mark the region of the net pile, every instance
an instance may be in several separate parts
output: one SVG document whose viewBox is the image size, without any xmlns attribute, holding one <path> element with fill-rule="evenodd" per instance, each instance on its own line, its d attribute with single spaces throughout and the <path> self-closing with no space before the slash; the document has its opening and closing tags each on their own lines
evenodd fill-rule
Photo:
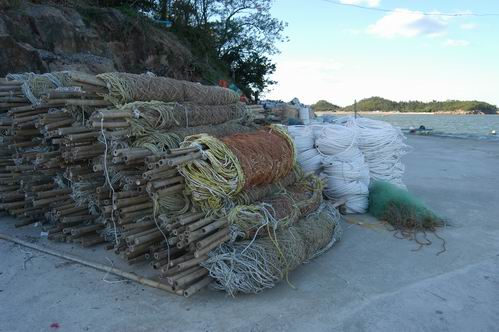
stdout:
<svg viewBox="0 0 499 332">
<path fill-rule="evenodd" d="M 198 133 L 203 133 L 218 138 L 238 133 L 251 132 L 256 129 L 254 126 L 246 124 L 242 124 L 238 121 L 231 121 L 217 125 L 212 125 L 184 128 L 176 128 L 168 132 L 156 131 L 137 137 L 132 144 L 135 147 L 143 147 L 157 153 L 166 151 L 172 148 L 177 148 L 186 137 L 194 135 Z"/>
<path fill-rule="evenodd" d="M 255 130 L 245 115 L 246 109 L 229 93 L 222 89 L 193 85 L 195 91 L 189 91 L 191 84 L 157 77 L 154 82 L 169 81 L 173 86 L 183 86 L 183 97 L 170 103 L 160 102 L 147 102 L 118 106 L 105 99 L 109 94 L 107 83 L 95 76 L 77 72 L 38 74 L 9 75 L 9 79 L 0 80 L 0 129 L 3 135 L 0 141 L 0 208 L 17 217 L 17 227 L 42 222 L 50 240 L 80 243 L 87 246 L 108 242 L 111 248 L 130 264 L 148 263 L 159 272 L 177 293 L 190 295 L 210 281 L 207 270 L 198 265 L 208 251 L 224 241 L 227 227 L 224 223 L 194 207 L 190 198 L 186 193 L 185 182 L 177 169 L 178 165 L 195 159 L 200 154 L 199 149 L 183 149 L 178 147 L 186 135 L 204 133 L 219 136 Z M 25 93 L 25 85 L 37 99 L 32 101 Z M 206 95 L 207 99 L 199 103 L 191 102 Z M 143 83 L 147 76 L 142 76 L 139 81 Z"/>
<path fill-rule="evenodd" d="M 274 237 L 267 237 L 244 241 L 224 244 L 210 253 L 207 261 L 202 264 L 208 269 L 210 274 L 215 280 L 214 287 L 223 290 L 233 296 L 239 293 L 258 293 L 265 289 L 274 287 L 276 283 L 287 277 L 288 273 L 306 261 L 312 259 L 331 247 L 340 239 L 342 231 L 339 222 L 340 216 L 336 209 L 323 205 L 320 209 L 287 228 L 277 229 Z"/>
<path fill-rule="evenodd" d="M 36 74 L 32 73 L 12 74 L 7 75 L 7 79 L 17 82 L 22 82 L 21 88 L 24 97 L 29 100 L 32 104 L 40 104 L 40 98 L 44 92 L 50 89 L 58 88 L 67 86 L 71 84 L 71 79 L 68 72 L 52 72 L 54 73 Z"/>
<path fill-rule="evenodd" d="M 57 74 L 32 75 L 11 75 L 9 79 L 0 80 L 0 129 L 3 135 L 0 141 L 0 208 L 17 217 L 19 226 L 42 222 L 50 240 L 79 243 L 85 246 L 104 244 L 130 264 L 149 264 L 161 277 L 162 287 L 188 297 L 212 281 L 208 269 L 202 266 L 210 252 L 229 242 L 234 246 L 242 241 L 271 241 L 273 250 L 262 262 L 275 259 L 272 255 L 279 253 L 279 260 L 286 262 L 284 273 L 331 244 L 331 223 L 321 226 L 321 232 L 303 227 L 303 235 L 297 228 L 302 220 L 328 219 L 312 217 L 322 202 L 322 181 L 316 175 L 305 175 L 295 162 L 296 149 L 290 136 L 280 126 L 257 128 L 246 114 L 246 107 L 238 104 L 234 94 L 228 90 L 152 76 L 117 73 L 94 75 L 68 71 L 58 78 Z M 281 245 L 292 240 L 283 233 L 289 230 L 293 236 L 300 236 L 300 247 L 293 249 Z M 28 83 L 37 99 L 32 101 L 24 92 Z M 327 209 L 331 219 L 337 211 Z M 255 227 L 262 227 L 262 232 L 255 231 Z"/>
<path fill-rule="evenodd" d="M 412 240 L 419 244 L 419 248 L 433 243 L 427 238 L 427 233 L 432 233 L 442 241 L 442 249 L 438 254 L 445 252 L 445 241 L 436 233 L 436 229 L 445 225 L 445 221 L 426 206 L 426 204 L 406 190 L 389 182 L 375 181 L 370 185 L 369 208 L 369 212 L 378 219 L 388 222 L 393 227 L 396 237 Z"/>
<path fill-rule="evenodd" d="M 104 95 L 105 99 L 110 101 L 114 104 L 124 104 L 136 101 L 152 101 L 175 102 L 192 102 L 201 105 L 227 105 L 239 102 L 239 95 L 234 91 L 220 87 L 208 86 L 186 81 L 181 81 L 164 77 L 157 77 L 145 74 L 141 75 L 137 74 L 123 73 L 114 72 L 97 75 L 97 77 L 105 82 L 109 92 Z"/>
<path fill-rule="evenodd" d="M 281 179 L 274 183 L 267 185 L 260 186 L 249 189 L 241 192 L 235 196 L 232 200 L 232 207 L 235 205 L 247 205 L 260 200 L 266 197 L 277 193 L 296 182 L 303 177 L 303 172 L 301 168 L 295 165 L 292 171 L 287 175 Z M 228 207 L 231 207 L 230 203 Z"/>
<path fill-rule="evenodd" d="M 117 118 L 120 116 L 126 120 L 123 124 L 123 128 L 130 128 L 133 135 L 144 135 L 155 132 L 171 130 L 177 128 L 185 128 L 202 126 L 223 124 L 232 120 L 241 121 L 247 116 L 247 110 L 245 105 L 237 102 L 232 104 L 222 105 L 199 105 L 191 103 L 165 102 L 151 101 L 149 102 L 133 102 L 122 106 L 116 109 L 110 109 L 106 112 Z"/>
<path fill-rule="evenodd" d="M 289 174 L 294 164 L 294 149 L 292 141 L 283 130 L 272 127 L 245 134 L 237 134 L 225 137 L 220 140 L 208 135 L 197 135 L 188 137 L 182 145 L 184 147 L 207 147 L 203 152 L 203 158 L 183 165 L 180 170 L 186 181 L 194 202 L 204 210 L 219 209 L 223 207 L 225 201 L 230 200 L 242 191 L 258 186 L 270 184 Z"/>
<path fill-rule="evenodd" d="M 255 271 L 247 272 L 257 279 L 254 286 L 257 291 L 271 287 L 287 273 L 310 257 L 330 248 L 337 238 L 329 231 L 336 228 L 339 213 L 331 207 L 325 209 L 320 218 L 309 217 L 314 221 L 323 218 L 329 220 L 334 219 L 334 226 L 321 225 L 320 229 L 300 228 L 300 224 L 310 215 L 319 215 L 318 209 L 322 202 L 323 181 L 314 174 L 305 175 L 299 167 L 293 168 L 295 149 L 291 139 L 285 132 L 276 128 L 268 128 L 246 135 L 238 134 L 216 140 L 206 135 L 188 137 L 181 147 L 203 149 L 200 157 L 181 166 L 181 171 L 192 192 L 193 204 L 200 206 L 205 211 L 216 211 L 214 217 L 225 227 L 226 237 L 230 244 L 221 244 L 209 254 L 210 258 L 214 251 L 219 253 L 222 248 L 243 247 L 250 251 L 258 249 L 261 242 L 267 245 L 247 264 L 266 265 L 269 260 L 274 262 L 278 260 L 282 265 L 269 272 L 262 271 L 270 279 L 263 288 L 257 283 L 262 281 Z M 210 270 L 210 275 L 216 279 L 218 289 L 222 289 L 233 295 L 242 290 L 230 283 L 220 282 L 220 279 L 232 279 L 232 272 L 215 272 L 223 262 L 213 257 L 200 263 Z M 231 259 L 227 264 L 232 268 L 235 263 Z M 300 244 L 290 244 L 292 238 Z M 302 229 L 303 233 L 297 233 L 295 229 Z M 260 165 L 274 165 L 266 168 Z M 286 230 L 291 230 L 288 238 Z"/>
<path fill-rule="evenodd" d="M 323 183 L 317 176 L 309 175 L 298 180 L 290 186 L 283 188 L 278 192 L 269 195 L 254 204 L 248 205 L 241 204 L 232 208 L 228 214 L 227 219 L 233 233 L 232 239 L 237 237 L 246 239 L 273 233 L 278 228 L 283 228 L 293 224 L 301 217 L 306 216 L 317 209 L 322 202 L 322 197 Z"/>
</svg>

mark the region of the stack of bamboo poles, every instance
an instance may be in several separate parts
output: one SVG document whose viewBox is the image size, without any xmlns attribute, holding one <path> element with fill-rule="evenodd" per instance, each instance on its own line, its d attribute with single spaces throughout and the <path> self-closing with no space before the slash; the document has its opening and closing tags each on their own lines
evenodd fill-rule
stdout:
<svg viewBox="0 0 499 332">
<path fill-rule="evenodd" d="M 19 226 L 46 221 L 49 240 L 75 242 L 88 246 L 109 242 L 108 249 L 112 249 L 130 264 L 146 263 L 152 266 L 178 294 L 191 295 L 208 284 L 211 280 L 206 269 L 200 266 L 207 258 L 209 253 L 231 237 L 228 221 L 220 211 L 203 212 L 193 204 L 184 179 L 178 171 L 178 167 L 205 158 L 207 147 L 202 145 L 179 148 L 178 144 L 159 149 L 152 149 L 133 145 L 139 137 L 130 130 L 132 113 L 121 111 L 119 105 L 112 105 L 102 97 L 107 93 L 106 83 L 94 76 L 81 73 L 70 73 L 71 86 L 55 87 L 40 94 L 39 103 L 31 105 L 23 95 L 24 81 L 0 81 L 0 129 L 3 133 L 0 144 L 0 208 L 17 217 Z"/>
<path fill-rule="evenodd" d="M 85 201 L 79 202 L 80 198 L 75 198 L 74 187 L 86 177 L 96 180 L 86 162 L 102 153 L 102 146 L 96 143 L 96 135 L 83 135 L 91 132 L 80 118 L 84 114 L 88 105 L 109 105 L 104 100 L 96 95 L 95 91 L 88 93 L 81 89 L 88 84 L 78 82 L 87 79 L 87 75 L 75 73 L 71 76 L 74 80 L 75 87 L 55 89 L 46 92 L 40 99 L 40 103 L 33 105 L 29 104 L 27 98 L 22 101 L 17 96 L 22 93 L 23 82 L 11 81 L 1 81 L 2 98 L 7 98 L 3 95 L 15 96 L 19 99 L 8 99 L 19 103 L 6 105 L 2 103 L 2 140 L 3 172 L 1 178 L 1 208 L 18 218 L 17 226 L 24 226 L 46 219 L 52 222 L 49 232 L 49 238 L 61 241 L 75 241 L 87 246 L 103 242 L 97 231 L 103 227 L 96 223 L 96 216 L 90 214 Z M 78 187 L 78 197 L 85 191 L 90 192 L 91 188 Z"/>
<path fill-rule="evenodd" d="M 227 222 L 214 216 L 207 216 L 193 208 L 189 201 L 186 209 L 181 209 L 181 213 L 177 214 L 171 211 L 180 211 L 172 208 L 161 213 L 161 201 L 173 195 L 179 195 L 188 201 L 183 179 L 178 172 L 176 166 L 201 157 L 199 150 L 177 148 L 154 154 L 147 149 L 135 148 L 117 148 L 110 151 L 108 171 L 115 172 L 116 168 L 135 165 L 137 171 L 126 173 L 114 186 L 113 201 L 101 207 L 107 217 L 112 218 L 114 223 L 110 232 L 120 234 L 114 248 L 117 253 L 130 264 L 148 261 L 153 268 L 158 270 L 175 291 L 191 293 L 193 289 L 200 289 L 200 285 L 205 285 L 210 281 L 207 270 L 198 265 L 206 260 L 208 252 L 220 244 L 228 240 Z M 111 223 L 106 223 L 111 227 Z"/>
<path fill-rule="evenodd" d="M 3 134 L 0 149 L 0 194 L 1 208 L 18 218 L 16 226 L 24 226 L 45 219 L 49 221 L 48 236 L 50 240 L 81 243 L 84 247 L 110 240 L 115 241 L 114 250 L 131 264 L 149 260 L 153 266 L 161 270 L 170 270 L 168 277 L 176 282 L 175 290 L 189 295 L 208 283 L 207 272 L 189 257 L 195 255 L 186 248 L 177 248 L 172 244 L 171 257 L 184 258 L 170 261 L 171 269 L 164 262 L 166 241 L 153 220 L 153 198 L 172 192 L 177 193 L 182 191 L 179 185 L 183 183 L 173 164 L 167 170 L 156 163 L 154 169 L 150 165 L 153 160 L 165 160 L 146 149 L 128 147 L 131 138 L 110 121 L 91 122 L 87 117 L 99 107 L 109 105 L 96 95 L 103 86 L 84 75 L 85 83 L 77 86 L 51 90 L 42 95 L 40 104 L 32 105 L 24 98 L 14 99 L 21 91 L 22 82 L 12 82 L 2 81 L 2 97 L 12 103 L 2 103 L 0 125 Z M 111 229 L 115 233 L 106 237 L 106 230 Z M 104 135 L 109 147 L 101 142 Z M 113 180 L 106 182 L 105 174 Z M 181 156 L 178 151 L 169 153 Z M 111 228 L 116 224 L 119 230 Z M 198 237 L 199 241 L 207 236 Z M 108 148 L 108 155 L 103 155 Z M 173 189 L 168 184 L 176 185 Z"/>
</svg>

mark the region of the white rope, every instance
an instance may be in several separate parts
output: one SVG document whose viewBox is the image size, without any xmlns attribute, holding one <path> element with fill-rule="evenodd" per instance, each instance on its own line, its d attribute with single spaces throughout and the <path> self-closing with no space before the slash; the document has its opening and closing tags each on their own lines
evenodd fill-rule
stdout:
<svg viewBox="0 0 499 332">
<path fill-rule="evenodd" d="M 304 172 L 318 174 L 321 167 L 322 157 L 319 153 L 315 148 L 315 138 L 314 131 L 308 126 L 299 125 L 297 126 L 288 126 L 288 131 L 290 135 L 293 139 L 298 163 L 302 166 Z"/>
<path fill-rule="evenodd" d="M 368 206 L 368 188 L 371 179 L 387 181 L 405 188 L 402 179 L 405 169 L 400 159 L 411 149 L 404 143 L 405 137 L 400 130 L 385 122 L 363 118 L 344 117 L 336 120 L 336 124 L 314 124 L 307 126 L 289 126 L 288 130 L 297 146 L 297 160 L 305 172 L 321 172 L 321 176 L 326 182 L 324 193 L 327 197 L 335 201 L 346 200 L 347 213 L 362 213 L 366 211 Z M 311 145 L 310 137 L 315 138 L 315 144 Z"/>
<path fill-rule="evenodd" d="M 362 152 L 369 167 L 371 179 L 376 180 L 386 181 L 405 188 L 402 179 L 405 169 L 401 161 L 402 156 L 410 151 L 410 147 L 404 143 L 405 137 L 400 129 L 396 128 L 387 122 L 365 118 L 360 118 L 346 117 L 338 120 L 344 125 L 355 130 L 358 136 L 358 147 Z"/>
<path fill-rule="evenodd" d="M 324 194 L 333 201 L 345 201 L 346 213 L 363 213 L 367 210 L 368 200 L 369 170 L 362 154 L 357 145 L 357 134 L 355 130 L 344 126 L 327 124 L 314 124 L 309 126 L 289 126 L 288 129 L 297 147 L 297 160 L 305 172 L 320 173 L 326 184 Z"/>
<path fill-rule="evenodd" d="M 273 287 L 278 282 L 287 277 L 287 273 L 303 263 L 307 262 L 328 250 L 341 238 L 340 214 L 332 207 L 328 208 L 324 204 L 311 214 L 286 230 L 281 229 L 274 233 L 274 242 L 267 237 L 245 241 L 241 241 L 222 244 L 210 253 L 208 259 L 200 265 L 208 269 L 210 276 L 214 278 L 213 288 L 226 291 L 229 295 L 234 296 L 238 293 L 259 293 L 265 289 Z M 279 249 L 275 244 L 283 246 Z"/>
<path fill-rule="evenodd" d="M 369 170 L 362 154 L 357 146 L 357 136 L 356 131 L 346 127 L 338 125 L 324 125 L 316 142 L 317 149 L 323 156 L 323 169 L 322 176 L 326 182 L 324 193 L 327 197 L 335 201 L 345 200 L 346 213 L 366 213 L 368 206 L 368 198 Z"/>
<path fill-rule="evenodd" d="M 110 179 L 107 164 L 108 145 L 106 136 L 103 127 L 104 117 L 102 113 L 101 122 L 101 135 L 103 138 L 105 146 L 105 148 L 103 160 L 103 168 L 107 184 L 108 184 L 111 190 L 112 194 L 112 200 L 114 203 L 115 192 L 112 184 Z M 116 223 L 114 219 L 114 214 L 112 210 L 111 215 L 111 220 L 113 224 L 115 240 L 116 245 L 118 245 L 119 241 L 118 239 Z"/>
</svg>

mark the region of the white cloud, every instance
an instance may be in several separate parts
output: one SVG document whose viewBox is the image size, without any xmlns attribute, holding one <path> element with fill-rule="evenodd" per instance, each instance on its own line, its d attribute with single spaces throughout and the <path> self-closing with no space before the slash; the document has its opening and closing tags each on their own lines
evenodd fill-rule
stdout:
<svg viewBox="0 0 499 332">
<path fill-rule="evenodd" d="M 339 83 L 338 78 L 339 73 L 343 71 L 344 64 L 333 59 L 316 58 L 310 59 L 298 58 L 292 59 L 277 59 L 277 66 L 275 74 L 271 78 L 279 83 L 268 96 L 270 98 L 280 99 L 288 101 L 297 96 L 303 102 L 308 103 L 312 103 L 318 100 L 323 96 L 328 96 L 335 88 Z"/>
<path fill-rule="evenodd" d="M 406 37 L 413 37 L 422 35 L 431 36 L 444 35 L 447 26 L 446 19 L 438 16 L 431 16 L 425 15 L 421 12 L 417 11 L 413 11 L 406 9 L 396 9 L 395 11 L 386 15 L 372 25 L 368 27 L 367 32 L 370 34 L 376 35 L 383 38 Z"/>
<path fill-rule="evenodd" d="M 371 7 L 376 7 L 380 5 L 381 0 L 340 0 L 340 2 L 344 4 L 361 5 L 365 5 Z"/>
<path fill-rule="evenodd" d="M 477 24 L 473 23 L 466 23 L 464 24 L 460 25 L 461 29 L 466 30 L 472 30 L 477 28 Z"/>
<path fill-rule="evenodd" d="M 446 39 L 448 40 L 444 41 L 443 46 L 448 47 L 465 47 L 469 45 L 470 43 L 469 41 L 465 40 L 460 40 L 450 39 Z"/>
<path fill-rule="evenodd" d="M 436 56 L 442 49 L 432 49 L 419 54 L 415 54 L 413 58 L 400 59 L 387 53 L 385 59 L 379 59 L 363 56 L 358 58 L 345 55 L 334 60 L 316 55 L 311 59 L 304 56 L 296 57 L 282 54 L 275 58 L 277 69 L 272 79 L 279 81 L 265 97 L 271 99 L 279 99 L 288 101 L 297 96 L 303 103 L 311 104 L 323 99 L 342 106 L 352 105 L 353 101 L 373 96 L 380 96 L 393 100 L 420 100 L 424 101 L 453 99 L 468 100 L 482 100 L 494 103 L 499 105 L 499 97 L 496 90 L 499 85 L 499 69 L 486 63 L 482 66 L 476 65 L 471 66 L 459 61 L 448 61 L 447 58 Z M 411 61 L 411 66 L 407 66 L 407 61 Z"/>
</svg>

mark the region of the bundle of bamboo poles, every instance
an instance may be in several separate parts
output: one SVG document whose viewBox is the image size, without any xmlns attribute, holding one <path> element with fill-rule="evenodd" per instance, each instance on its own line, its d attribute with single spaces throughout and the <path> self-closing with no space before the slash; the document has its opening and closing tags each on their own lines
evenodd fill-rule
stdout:
<svg viewBox="0 0 499 332">
<path fill-rule="evenodd" d="M 177 185 L 182 182 L 175 168 L 170 166 L 168 170 L 147 168 L 152 159 L 161 159 L 146 149 L 129 147 L 132 137 L 103 120 L 96 124 L 88 119 L 98 108 L 110 105 L 97 94 L 104 92 L 105 87 L 95 77 L 72 75 L 76 86 L 52 89 L 42 94 L 39 104 L 33 105 L 23 96 L 21 87 L 23 82 L 1 81 L 0 129 L 2 133 L 0 148 L 0 208 L 17 217 L 16 227 L 47 221 L 48 238 L 56 241 L 77 242 L 84 246 L 99 244 L 107 240 L 114 241 L 114 250 L 131 264 L 149 260 L 156 267 L 163 267 L 161 253 L 165 251 L 166 240 L 162 236 L 163 229 L 157 227 L 153 219 L 153 198 L 168 191 L 179 192 L 168 187 L 168 183 Z M 208 283 L 205 273 L 200 274 L 197 267 L 194 276 L 183 268 L 175 267 L 180 273 L 169 275 L 174 278 L 183 271 L 182 280 L 174 288 L 189 295 Z M 177 253 L 171 252 L 172 258 L 179 253 L 177 248 Z"/>
<path fill-rule="evenodd" d="M 0 208 L 17 217 L 19 226 L 40 222 L 44 223 L 50 240 L 72 242 L 87 246 L 108 242 L 108 247 L 130 264 L 149 264 L 178 294 L 191 295 L 208 284 L 211 280 L 206 269 L 200 266 L 207 258 L 209 253 L 231 237 L 228 221 L 220 211 L 201 212 L 193 203 L 183 176 L 177 171 L 180 166 L 206 158 L 207 146 L 201 145 L 179 148 L 179 144 L 153 149 L 149 146 L 135 144 L 141 137 L 131 129 L 134 113 L 121 111 L 120 105 L 112 105 L 102 97 L 108 92 L 106 84 L 94 75 L 69 72 L 71 82 L 36 93 L 37 103 L 31 104 L 23 92 L 27 84 L 21 81 L 0 81 L 0 129 L 3 134 L 0 143 Z M 189 129 L 196 133 L 196 127 Z"/>
<path fill-rule="evenodd" d="M 97 99 L 83 99 L 87 97 L 78 86 L 71 90 L 53 90 L 42 96 L 40 104 L 30 105 L 27 99 L 8 108 L 2 108 L 1 120 L 3 133 L 1 150 L 3 158 L 2 186 L 0 199 L 2 203 L 0 207 L 19 219 L 15 226 L 23 226 L 46 220 L 50 220 L 49 238 L 62 241 L 75 241 L 87 246 L 103 242 L 98 232 L 103 226 L 96 222 L 96 216 L 90 214 L 85 202 L 81 203 L 74 197 L 73 186 L 90 174 L 95 181 L 95 176 L 86 164 L 89 159 L 99 156 L 102 150 L 95 143 L 97 137 L 73 140 L 68 135 L 76 133 L 89 132 L 79 117 L 85 112 L 84 105 L 107 104 L 101 97 L 99 103 L 96 94 L 91 97 Z M 0 85 L 4 95 L 18 95 L 23 82 L 1 81 Z M 78 190 L 80 196 L 82 192 L 81 185 Z"/>
</svg>

